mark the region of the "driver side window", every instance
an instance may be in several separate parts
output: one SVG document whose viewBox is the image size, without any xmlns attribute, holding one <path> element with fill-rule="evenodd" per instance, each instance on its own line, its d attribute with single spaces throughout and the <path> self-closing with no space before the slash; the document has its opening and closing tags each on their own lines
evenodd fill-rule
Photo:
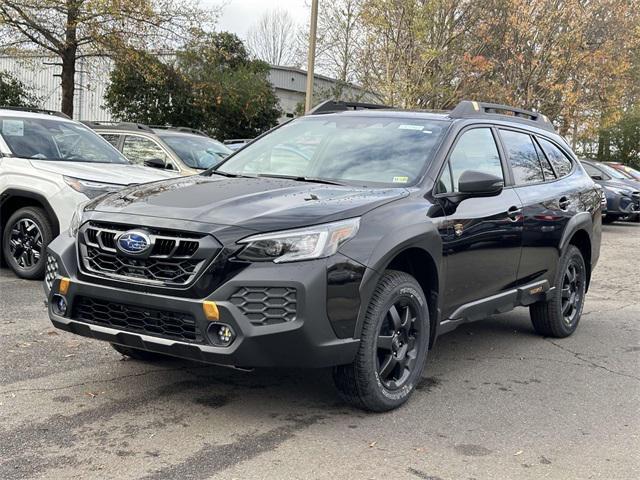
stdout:
<svg viewBox="0 0 640 480">
<path fill-rule="evenodd" d="M 459 191 L 458 185 L 460 177 L 464 171 L 470 170 L 484 172 L 504 179 L 503 171 L 497 146 L 491 128 L 476 128 L 463 133 L 450 155 L 438 182 L 436 188 L 436 193 L 454 193 Z"/>
</svg>

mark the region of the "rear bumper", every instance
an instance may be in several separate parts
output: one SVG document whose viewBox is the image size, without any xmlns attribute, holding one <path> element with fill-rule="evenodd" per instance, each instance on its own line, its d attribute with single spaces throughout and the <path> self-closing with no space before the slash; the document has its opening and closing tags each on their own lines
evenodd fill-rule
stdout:
<svg viewBox="0 0 640 480">
<path fill-rule="evenodd" d="M 57 260 L 58 270 L 48 293 L 48 314 L 54 326 L 79 335 L 135 348 L 207 363 L 245 367 L 326 367 L 353 362 L 358 346 L 358 340 L 337 338 L 326 313 L 327 267 L 325 259 L 286 265 L 258 264 L 248 267 L 205 298 L 197 299 L 145 293 L 88 282 L 78 278 L 73 240 L 63 235 L 50 244 L 49 253 Z M 198 335 L 196 339 L 184 340 L 114 325 L 110 322 L 87 321 L 76 311 L 83 298 L 134 308 L 136 312 L 173 312 L 193 318 Z M 230 298 L 240 290 L 248 287 L 295 289 L 296 306 L 294 319 L 277 323 L 259 323 L 247 316 L 247 312 Z M 212 341 L 213 336 L 212 327 L 221 323 L 229 325 L 238 335 L 228 347 L 215 346 Z M 67 277 L 71 281 L 67 292 L 64 296 L 67 303 L 67 310 L 64 316 L 56 313 L 51 301 L 53 294 L 59 294 L 60 277 Z M 219 312 L 219 320 L 213 323 L 205 317 L 202 305 L 203 300 L 215 301 Z"/>
</svg>

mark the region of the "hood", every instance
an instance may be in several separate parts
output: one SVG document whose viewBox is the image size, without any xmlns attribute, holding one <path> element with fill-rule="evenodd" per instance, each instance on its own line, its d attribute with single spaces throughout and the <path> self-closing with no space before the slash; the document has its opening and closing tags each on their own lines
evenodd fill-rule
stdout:
<svg viewBox="0 0 640 480">
<path fill-rule="evenodd" d="M 129 164 L 112 164 L 85 162 L 63 161 L 31 160 L 31 163 L 34 168 L 53 173 L 79 178 L 85 180 L 123 185 L 144 183 L 171 178 L 175 178 L 177 174 L 147 167 Z"/>
<path fill-rule="evenodd" d="M 322 223 L 361 215 L 378 206 L 409 194 L 404 188 L 375 189 L 362 187 L 338 186 L 269 178 L 230 178 L 218 176 L 201 176 L 197 175 L 167 181 L 127 188 L 101 199 L 91 208 L 98 212 L 138 215 L 185 220 L 220 225 L 239 226 L 259 232 L 280 230 Z"/>
</svg>

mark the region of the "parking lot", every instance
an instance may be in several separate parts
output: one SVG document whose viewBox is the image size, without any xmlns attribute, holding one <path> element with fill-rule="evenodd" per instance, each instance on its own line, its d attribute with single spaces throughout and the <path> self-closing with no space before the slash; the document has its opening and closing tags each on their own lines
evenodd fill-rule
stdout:
<svg viewBox="0 0 640 480">
<path fill-rule="evenodd" d="M 438 340 L 418 391 L 404 408 L 383 415 L 366 414 L 338 402 L 328 371 L 259 370 L 249 373 L 173 360 L 152 364 L 125 360 L 107 345 L 55 330 L 47 319 L 41 283 L 18 280 L 6 269 L 0 271 L 0 451 L 0 478 L 138 478 L 161 479 L 217 478 L 306 478 L 509 479 L 513 478 L 632 479 L 640 472 L 640 327 L 639 255 L 640 224 L 616 224 L 604 227 L 602 253 L 587 300 L 581 326 L 573 337 L 562 340 L 543 339 L 533 333 L 525 308 L 463 327 Z"/>
</svg>

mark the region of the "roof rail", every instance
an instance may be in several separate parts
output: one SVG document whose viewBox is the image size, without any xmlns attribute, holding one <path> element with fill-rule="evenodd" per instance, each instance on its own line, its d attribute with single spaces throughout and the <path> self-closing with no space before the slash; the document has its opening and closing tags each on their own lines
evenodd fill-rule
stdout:
<svg viewBox="0 0 640 480">
<path fill-rule="evenodd" d="M 45 114 L 59 117 L 71 120 L 71 117 L 62 112 L 43 109 L 29 107 L 7 106 L 0 106 L 0 109 L 37 113 Z"/>
<path fill-rule="evenodd" d="M 338 101 L 332 100 L 328 100 L 321 103 L 309 111 L 306 115 L 314 115 L 332 113 L 344 111 L 355 110 L 380 109 L 389 108 L 388 106 L 376 104 L 353 102 Z"/>
<path fill-rule="evenodd" d="M 80 122 L 92 129 L 109 129 L 120 130 L 139 131 L 152 132 L 152 129 L 148 126 L 144 124 L 132 122 L 103 121 L 82 121 Z"/>
<path fill-rule="evenodd" d="M 247 138 L 243 138 L 241 139 L 225 139 L 223 142 L 224 145 L 239 143 L 247 143 L 253 139 Z"/>
<path fill-rule="evenodd" d="M 476 118 L 486 116 L 493 118 L 505 119 L 502 117 L 508 117 L 512 120 L 533 125 L 549 131 L 555 132 L 555 128 L 547 116 L 539 112 L 530 111 L 505 105 L 482 102 L 463 100 L 449 113 L 449 117 L 454 118 Z"/>
<path fill-rule="evenodd" d="M 196 129 L 188 127 L 178 127 L 162 125 L 150 125 L 149 127 L 153 129 L 161 129 L 177 131 L 187 133 L 204 136 L 209 136 L 201 130 Z"/>
</svg>

